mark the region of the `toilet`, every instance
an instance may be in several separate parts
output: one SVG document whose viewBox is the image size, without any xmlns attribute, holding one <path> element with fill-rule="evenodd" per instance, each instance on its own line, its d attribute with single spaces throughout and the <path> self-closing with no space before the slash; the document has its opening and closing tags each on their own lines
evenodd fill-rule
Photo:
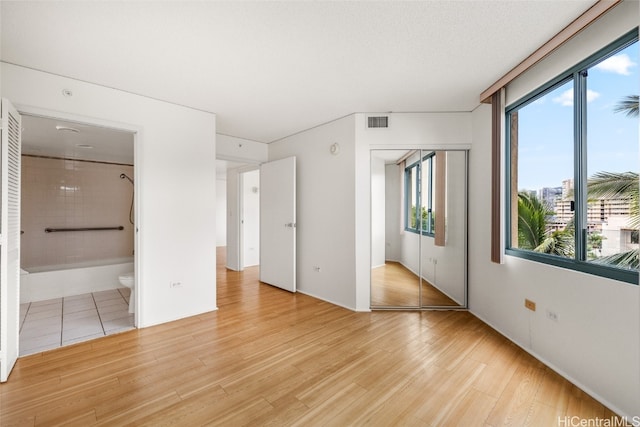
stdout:
<svg viewBox="0 0 640 427">
<path fill-rule="evenodd" d="M 131 289 L 130 297 L 129 302 L 129 310 L 128 308 L 129 313 L 134 313 L 135 301 L 135 277 L 134 272 L 129 272 L 119 276 L 119 282 L 124 286 Z"/>
</svg>

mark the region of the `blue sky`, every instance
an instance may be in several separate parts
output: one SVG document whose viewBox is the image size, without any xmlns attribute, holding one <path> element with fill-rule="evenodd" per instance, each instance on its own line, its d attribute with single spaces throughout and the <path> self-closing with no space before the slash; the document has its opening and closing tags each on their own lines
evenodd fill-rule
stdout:
<svg viewBox="0 0 640 427">
<path fill-rule="evenodd" d="M 598 171 L 621 172 L 639 170 L 640 156 L 638 133 L 638 118 L 628 118 L 625 114 L 613 112 L 615 105 L 626 96 L 639 93 L 639 85 L 638 42 L 627 48 L 590 69 L 587 82 L 588 118 L 587 140 L 588 152 L 587 172 L 589 176 Z M 573 177 L 573 119 L 572 102 L 573 84 L 569 83 L 551 92 L 520 110 L 519 119 L 518 185 L 519 189 L 535 190 L 544 187 L 560 187 L 563 180 Z"/>
</svg>

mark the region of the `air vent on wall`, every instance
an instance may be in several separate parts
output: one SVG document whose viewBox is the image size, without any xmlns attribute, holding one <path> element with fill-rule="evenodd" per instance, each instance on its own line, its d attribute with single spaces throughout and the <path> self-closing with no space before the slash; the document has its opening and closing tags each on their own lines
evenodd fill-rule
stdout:
<svg viewBox="0 0 640 427">
<path fill-rule="evenodd" d="M 371 117 L 372 116 L 368 117 L 368 128 L 388 128 L 388 116 L 379 116 Z"/>
</svg>

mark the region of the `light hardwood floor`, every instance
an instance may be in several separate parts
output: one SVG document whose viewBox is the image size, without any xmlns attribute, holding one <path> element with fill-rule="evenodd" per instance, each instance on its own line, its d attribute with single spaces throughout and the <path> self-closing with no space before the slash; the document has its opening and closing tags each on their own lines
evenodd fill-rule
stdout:
<svg viewBox="0 0 640 427">
<path fill-rule="evenodd" d="M 418 276 L 398 262 L 386 261 L 385 265 L 372 269 L 371 276 L 372 289 L 371 290 L 371 303 L 373 307 L 383 307 L 387 306 L 398 307 L 441 306 L 456 306 L 460 305 L 450 298 L 424 279 L 422 281 L 422 294 L 420 297 Z"/>
<path fill-rule="evenodd" d="M 19 359 L 8 383 L 0 385 L 0 425 L 108 425 L 191 426 L 204 425 L 264 425 L 337 426 L 366 425 L 557 426 L 559 417 L 576 416 L 586 419 L 614 415 L 607 409 L 465 311 L 356 313 L 302 294 L 291 294 L 258 282 L 256 268 L 239 274 L 218 266 L 218 311 L 153 327 L 127 332 Z"/>
</svg>

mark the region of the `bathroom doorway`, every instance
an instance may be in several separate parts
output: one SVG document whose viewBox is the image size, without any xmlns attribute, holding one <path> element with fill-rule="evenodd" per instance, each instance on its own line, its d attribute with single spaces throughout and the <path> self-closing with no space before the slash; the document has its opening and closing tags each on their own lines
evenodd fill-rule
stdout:
<svg viewBox="0 0 640 427">
<path fill-rule="evenodd" d="M 20 356 L 31 354 L 136 328 L 135 258 L 137 254 L 136 185 L 134 162 L 135 133 L 97 125 L 22 113 L 21 241 Z"/>
</svg>

